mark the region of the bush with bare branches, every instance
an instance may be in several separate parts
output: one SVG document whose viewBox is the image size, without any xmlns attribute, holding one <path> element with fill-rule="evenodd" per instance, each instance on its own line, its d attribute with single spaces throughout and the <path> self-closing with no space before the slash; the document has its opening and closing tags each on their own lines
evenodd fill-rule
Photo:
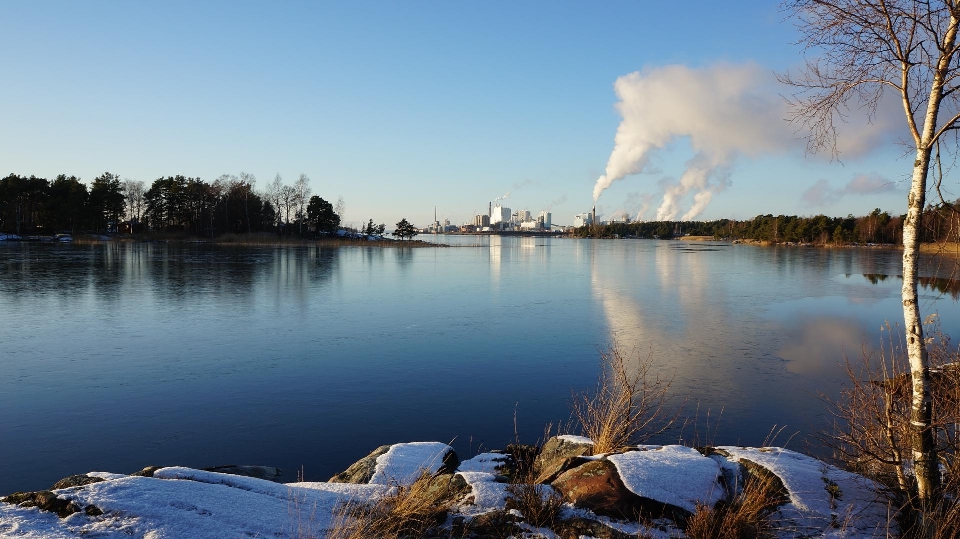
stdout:
<svg viewBox="0 0 960 539">
<path fill-rule="evenodd" d="M 575 395 L 572 407 L 573 418 L 582 434 L 594 441 L 594 454 L 607 453 L 635 443 L 641 443 L 666 430 L 677 416 L 668 414 L 666 409 L 668 394 L 672 379 L 662 379 L 653 372 L 653 362 L 650 356 L 644 359 L 637 356 L 635 361 L 629 361 L 621 348 L 615 344 L 609 351 L 601 353 L 602 370 L 595 393 Z"/>
<path fill-rule="evenodd" d="M 927 349 L 929 354 L 932 401 L 932 427 L 942 476 L 940 497 L 923 505 L 917 500 L 917 486 L 911 463 L 911 438 L 914 434 L 910 424 L 912 391 L 910 371 L 902 336 L 887 324 L 879 352 L 872 354 L 864 350 L 858 362 L 847 361 L 845 365 L 850 384 L 842 390 L 838 400 L 830 403 L 836 418 L 833 432 L 824 440 L 834 450 L 835 456 L 851 469 L 884 485 L 894 505 L 903 509 L 897 514 L 906 537 L 915 534 L 926 537 L 956 537 L 960 530 L 960 507 L 955 503 L 960 497 L 960 473 L 958 459 L 960 452 L 960 364 L 957 350 L 951 347 L 949 337 L 942 333 L 936 315 L 926 319 Z"/>
</svg>

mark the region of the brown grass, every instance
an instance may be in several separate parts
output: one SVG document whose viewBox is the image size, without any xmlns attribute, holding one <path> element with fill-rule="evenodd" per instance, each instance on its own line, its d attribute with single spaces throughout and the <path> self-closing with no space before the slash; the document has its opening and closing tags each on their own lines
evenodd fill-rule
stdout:
<svg viewBox="0 0 960 539">
<path fill-rule="evenodd" d="M 560 514 L 564 503 L 562 495 L 557 491 L 548 485 L 535 483 L 531 480 L 511 483 L 506 489 L 510 497 L 507 503 L 507 508 L 519 510 L 526 523 L 538 528 L 553 528 L 560 519 Z"/>
<path fill-rule="evenodd" d="M 405 487 L 397 487 L 396 492 L 369 503 L 342 504 L 335 512 L 333 525 L 326 535 L 327 539 L 366 539 L 371 538 L 394 539 L 412 539 L 433 536 L 438 526 L 442 524 L 451 505 L 451 501 L 445 498 L 448 492 L 445 488 L 439 488 L 433 477 L 425 470 L 414 483 Z"/>
<path fill-rule="evenodd" d="M 624 352 L 615 344 L 610 350 L 601 354 L 602 371 L 594 394 L 575 394 L 572 408 L 573 418 L 583 435 L 592 439 L 594 443 L 593 454 L 608 453 L 635 443 L 640 443 L 666 430 L 679 415 L 679 410 L 674 416 L 665 412 L 671 380 L 663 380 L 652 372 L 653 364 L 651 356 L 629 363 Z"/>
<path fill-rule="evenodd" d="M 782 500 L 773 481 L 757 476 L 747 475 L 742 489 L 730 502 L 720 502 L 714 508 L 698 504 L 696 512 L 688 519 L 686 533 L 688 539 L 763 539 L 775 537 L 769 516 Z"/>
</svg>

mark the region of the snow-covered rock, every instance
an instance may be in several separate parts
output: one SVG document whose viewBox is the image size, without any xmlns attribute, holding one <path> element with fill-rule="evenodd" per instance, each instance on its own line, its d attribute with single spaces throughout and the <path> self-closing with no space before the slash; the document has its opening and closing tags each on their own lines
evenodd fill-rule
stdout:
<svg viewBox="0 0 960 539">
<path fill-rule="evenodd" d="M 554 531 L 532 528 L 517 510 L 507 510 L 510 492 L 499 467 L 508 461 L 506 455 L 486 452 L 465 461 L 454 472 L 448 444 L 425 442 L 387 446 L 373 459 L 369 480 L 361 483 L 303 482 L 284 484 L 257 478 L 179 467 L 149 469 L 136 476 L 99 472 L 67 478 L 50 491 L 21 495 L 13 500 L 43 501 L 50 510 L 0 502 L 0 538 L 117 538 L 138 537 L 149 539 L 244 537 L 324 537 L 337 518 L 339 504 L 371 502 L 398 491 L 396 486 L 410 484 L 424 470 L 434 475 L 438 486 L 447 486 L 454 502 L 446 525 L 468 529 L 471 522 L 506 525 L 517 532 L 513 535 L 551 537 Z M 627 502 L 642 505 L 654 500 L 657 504 L 679 508 L 689 514 L 699 504 L 710 505 L 727 495 L 720 476 L 730 483 L 743 480 L 743 473 L 773 474 L 784 487 L 784 503 L 773 513 L 773 528 L 782 537 L 862 539 L 887 536 L 887 510 L 878 485 L 862 477 L 786 449 L 722 447 L 708 457 L 683 446 L 648 446 L 612 455 L 578 457 L 578 464 L 563 475 L 578 471 L 607 474 L 597 484 L 596 495 L 603 497 L 602 486 L 607 479 L 620 483 Z M 582 506 L 567 503 L 561 513 L 564 537 L 573 529 L 582 537 L 620 537 L 639 533 L 653 537 L 682 538 L 680 521 L 660 520 L 650 529 L 632 519 L 604 517 Z M 71 511 L 52 512 L 69 504 Z"/>
</svg>

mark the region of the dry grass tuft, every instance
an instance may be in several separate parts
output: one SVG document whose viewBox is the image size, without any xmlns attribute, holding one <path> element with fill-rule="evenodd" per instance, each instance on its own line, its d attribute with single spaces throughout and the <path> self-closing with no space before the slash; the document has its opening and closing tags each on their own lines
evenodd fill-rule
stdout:
<svg viewBox="0 0 960 539">
<path fill-rule="evenodd" d="M 552 528 L 560 521 L 560 514 L 564 503 L 562 495 L 557 491 L 548 485 L 531 482 L 513 482 L 506 488 L 510 496 L 507 503 L 507 508 L 519 510 L 526 523 L 537 528 Z"/>
<path fill-rule="evenodd" d="M 382 497 L 371 503 L 342 504 L 335 513 L 333 525 L 326 535 L 327 539 L 367 539 L 371 538 L 392 539 L 411 539 L 434 536 L 438 526 L 444 522 L 452 503 L 447 497 L 449 490 L 439 483 L 425 470 L 414 483 L 405 487 L 398 487 L 395 493 Z"/>
<path fill-rule="evenodd" d="M 680 413 L 669 415 L 665 412 L 671 380 L 663 380 L 652 372 L 653 364 L 652 357 L 629 362 L 620 348 L 615 345 L 610 350 L 601 354 L 602 370 L 596 391 L 592 395 L 586 394 L 575 395 L 572 410 L 574 419 L 583 435 L 592 439 L 594 443 L 594 454 L 611 452 L 635 443 L 640 443 L 666 430 Z"/>
<path fill-rule="evenodd" d="M 778 488 L 774 482 L 765 478 L 748 475 L 744 481 L 743 489 L 729 502 L 721 502 L 712 508 L 699 504 L 696 511 L 688 520 L 686 534 L 689 539 L 763 539 L 775 537 L 769 516 L 782 501 Z"/>
</svg>

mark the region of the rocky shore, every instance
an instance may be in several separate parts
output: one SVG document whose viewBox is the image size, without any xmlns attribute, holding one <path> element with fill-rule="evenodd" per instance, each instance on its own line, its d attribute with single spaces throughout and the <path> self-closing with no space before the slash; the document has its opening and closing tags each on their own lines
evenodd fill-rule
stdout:
<svg viewBox="0 0 960 539">
<path fill-rule="evenodd" d="M 436 508 L 428 537 L 607 538 L 645 537 L 669 539 L 685 536 L 698 511 L 734 506 L 752 481 L 763 481 L 771 501 L 765 515 L 773 534 L 779 537 L 830 538 L 880 537 L 888 534 L 888 507 L 876 483 L 813 458 L 782 448 L 713 447 L 696 449 L 675 445 L 631 446 L 610 454 L 594 455 L 591 440 L 575 436 L 557 436 L 540 447 L 516 445 L 461 460 L 450 446 L 437 442 L 402 443 L 380 447 L 328 481 L 279 483 L 280 471 L 268 466 L 225 466 L 203 470 L 179 467 L 149 467 L 130 475 L 94 471 L 65 478 L 46 491 L 10 494 L 0 502 L 0 538 L 76 538 L 80 537 L 205 538 L 235 537 L 320 538 L 345 525 L 344 508 L 375 504 L 418 482 Z M 557 512 L 546 520 L 534 509 L 555 500 Z M 540 502 L 523 498 L 533 492 Z"/>
</svg>

